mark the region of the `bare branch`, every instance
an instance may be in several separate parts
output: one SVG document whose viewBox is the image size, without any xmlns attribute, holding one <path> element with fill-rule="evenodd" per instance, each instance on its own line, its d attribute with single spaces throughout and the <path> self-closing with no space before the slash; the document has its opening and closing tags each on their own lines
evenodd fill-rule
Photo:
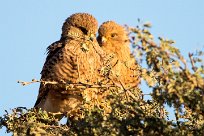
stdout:
<svg viewBox="0 0 204 136">
<path fill-rule="evenodd" d="M 44 85 L 48 84 L 55 85 L 59 84 L 57 85 L 65 85 L 67 87 L 73 87 L 71 88 L 75 87 L 80 88 L 85 88 L 83 89 L 88 88 L 104 88 L 115 87 L 119 87 L 113 84 L 109 84 L 101 85 L 93 84 L 95 85 L 80 82 L 78 83 L 68 83 L 64 82 L 50 81 L 38 80 L 34 79 L 30 82 L 20 81 L 16 81 L 19 83 L 24 86 L 27 85 L 34 83 L 38 83 L 36 82 L 43 83 Z"/>
<path fill-rule="evenodd" d="M 193 58 L 193 54 L 191 53 L 188 54 L 189 56 L 192 67 L 192 68 L 194 72 L 198 69 L 195 67 L 195 64 Z"/>
</svg>

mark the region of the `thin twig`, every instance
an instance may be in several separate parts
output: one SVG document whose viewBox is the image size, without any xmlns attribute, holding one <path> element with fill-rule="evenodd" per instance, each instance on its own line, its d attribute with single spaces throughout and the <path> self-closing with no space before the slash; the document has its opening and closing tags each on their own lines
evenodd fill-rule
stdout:
<svg viewBox="0 0 204 136">
<path fill-rule="evenodd" d="M 38 83 L 36 82 L 42 83 L 46 85 L 47 84 L 56 85 L 56 84 L 68 86 L 80 88 L 104 88 L 115 87 L 119 87 L 114 85 L 114 84 L 98 85 L 94 85 L 80 82 L 78 83 L 71 83 L 61 82 L 53 81 L 49 81 L 39 80 L 41 81 L 34 79 L 30 82 L 20 81 L 17 82 L 24 86 L 27 85 L 34 83 Z"/>
<path fill-rule="evenodd" d="M 139 101 L 138 100 L 135 96 L 135 95 L 130 92 L 128 88 L 127 90 L 122 83 L 123 82 L 119 81 L 123 90 L 125 91 L 126 95 L 126 96 L 128 100 L 129 101 L 128 97 L 127 96 L 127 94 L 131 96 L 135 101 Z M 132 87 L 131 86 L 131 88 L 132 88 Z"/>
<path fill-rule="evenodd" d="M 33 78 L 31 82 L 20 81 L 20 80 L 16 82 L 19 83 L 24 86 L 27 85 L 38 82 L 42 82 L 34 79 Z"/>
<path fill-rule="evenodd" d="M 195 67 L 195 64 L 192 56 L 194 55 L 191 53 L 188 54 L 189 56 L 192 67 L 192 68 L 194 72 L 198 69 Z"/>
</svg>

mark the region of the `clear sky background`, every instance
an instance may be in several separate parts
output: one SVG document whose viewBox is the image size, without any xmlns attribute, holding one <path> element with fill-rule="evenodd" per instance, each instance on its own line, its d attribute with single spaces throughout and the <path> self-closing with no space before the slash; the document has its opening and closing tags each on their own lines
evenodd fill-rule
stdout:
<svg viewBox="0 0 204 136">
<path fill-rule="evenodd" d="M 153 26 L 151 30 L 155 38 L 159 36 L 175 40 L 176 42 L 175 46 L 180 49 L 185 56 L 190 52 L 204 48 L 204 1 L 202 0 L 154 0 L 145 1 L 143 0 L 68 0 L 6 0 L 0 0 L 0 60 L 1 58 L 0 67 L 0 117 L 4 114 L 4 110 L 8 110 L 20 106 L 31 108 L 35 103 L 38 92 L 39 85 L 38 83 L 25 86 L 17 85 L 17 80 L 29 81 L 34 78 L 36 79 L 40 79 L 40 73 L 46 57 L 46 47 L 60 38 L 62 24 L 67 17 L 74 13 L 81 12 L 86 12 L 95 16 L 99 23 L 109 20 L 113 20 L 121 24 L 125 24 L 136 27 L 138 18 L 145 22 L 151 22 Z M 0 134 L 1 136 L 5 135 L 4 130 L 0 130 Z"/>
</svg>

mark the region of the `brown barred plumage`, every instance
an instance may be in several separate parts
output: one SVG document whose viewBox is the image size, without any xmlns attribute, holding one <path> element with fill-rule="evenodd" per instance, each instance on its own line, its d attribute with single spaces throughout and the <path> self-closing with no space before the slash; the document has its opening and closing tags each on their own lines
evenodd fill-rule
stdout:
<svg viewBox="0 0 204 136">
<path fill-rule="evenodd" d="M 84 13 L 77 13 L 69 17 L 65 22 L 62 28 L 62 34 L 60 40 L 52 44 L 48 48 L 48 55 L 44 64 L 41 74 L 41 79 L 45 81 L 54 81 L 68 83 L 79 83 L 79 82 L 92 84 L 97 81 L 97 75 L 99 74 L 98 70 L 101 65 L 100 60 L 100 56 L 95 49 L 99 48 L 95 37 L 97 29 L 97 20 L 91 15 Z M 64 112 L 62 113 L 72 112 L 72 110 L 76 110 L 82 101 L 82 97 L 78 94 L 74 93 L 81 90 L 76 88 L 72 89 L 66 89 L 60 86 L 56 85 L 46 84 L 41 83 L 37 100 L 35 106 L 43 109 L 49 112 Z"/>
</svg>

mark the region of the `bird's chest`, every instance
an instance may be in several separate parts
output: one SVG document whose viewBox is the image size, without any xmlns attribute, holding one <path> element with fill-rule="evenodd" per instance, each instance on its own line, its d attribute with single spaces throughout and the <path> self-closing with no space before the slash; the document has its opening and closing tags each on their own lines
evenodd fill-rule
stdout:
<svg viewBox="0 0 204 136">
<path fill-rule="evenodd" d="M 79 77 L 78 81 L 80 82 L 91 83 L 94 81 L 95 81 L 96 71 L 97 73 L 97 67 L 99 64 L 99 56 L 91 49 L 89 49 L 89 50 L 85 52 L 80 50 L 80 54 L 78 55 L 77 56 L 77 62 Z"/>
<path fill-rule="evenodd" d="M 53 70 L 54 71 L 50 73 L 54 75 L 52 77 L 56 78 L 59 82 L 59 80 L 63 80 L 66 82 L 82 82 L 87 83 L 95 81 L 95 78 L 97 70 L 96 69 L 100 62 L 99 61 L 99 55 L 95 52 L 93 48 L 90 47 L 89 50 L 85 51 L 79 46 L 73 46 L 65 48 L 64 49 L 57 57 L 58 57 L 58 61 L 55 65 Z"/>
</svg>

